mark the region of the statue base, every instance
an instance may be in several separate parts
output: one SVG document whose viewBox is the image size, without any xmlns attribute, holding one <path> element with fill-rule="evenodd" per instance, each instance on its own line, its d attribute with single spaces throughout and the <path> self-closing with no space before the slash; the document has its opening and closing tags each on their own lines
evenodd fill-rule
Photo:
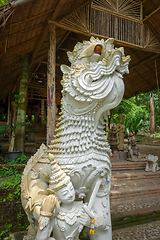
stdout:
<svg viewBox="0 0 160 240">
<path fill-rule="evenodd" d="M 133 158 L 127 158 L 127 161 L 136 162 L 146 162 L 146 155 L 142 155 L 142 154 L 138 156 L 133 156 Z"/>
<path fill-rule="evenodd" d="M 114 160 L 127 160 L 128 151 L 124 150 L 125 151 L 113 151 L 113 153 L 111 157 L 110 156 L 111 161 Z"/>
</svg>

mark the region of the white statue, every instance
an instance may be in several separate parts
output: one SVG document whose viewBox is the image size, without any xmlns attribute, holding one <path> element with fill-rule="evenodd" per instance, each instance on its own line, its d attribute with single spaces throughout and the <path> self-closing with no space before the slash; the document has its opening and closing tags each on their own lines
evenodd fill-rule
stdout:
<svg viewBox="0 0 160 240">
<path fill-rule="evenodd" d="M 96 213 L 91 211 L 91 209 L 95 196 L 94 192 L 88 206 L 81 201 L 75 201 L 75 191 L 69 176 L 66 175 L 63 170 L 59 167 L 54 159 L 54 156 L 50 154 L 49 158 L 51 162 L 51 173 L 50 182 L 48 190 L 50 194 L 44 201 L 41 208 L 39 220 L 39 225 L 36 238 L 38 240 L 44 240 L 50 238 L 51 232 L 54 239 L 61 239 L 59 240 L 72 239 L 79 240 L 79 234 L 83 228 L 83 226 L 88 226 L 94 234 L 94 227 L 104 229 L 108 227 L 105 219 L 100 216 Z M 59 200 L 61 206 L 55 206 Z"/>
<path fill-rule="evenodd" d="M 34 222 L 35 205 L 42 206 L 43 199 L 40 195 L 44 196 L 48 194 L 49 179 L 47 179 L 51 166 L 48 166 L 47 153 L 52 153 L 56 161 L 70 178 L 76 193 L 76 198 L 84 202 L 89 202 L 95 185 L 100 183 L 92 208 L 92 210 L 104 219 L 107 224 L 107 228 L 96 228 L 95 234 L 90 234 L 90 239 L 96 239 L 101 240 L 107 239 L 111 240 L 112 238 L 110 213 L 109 192 L 111 184 L 111 166 L 110 159 L 111 151 L 107 140 L 105 128 L 107 114 L 109 114 L 109 110 L 115 107 L 121 102 L 124 92 L 123 74 L 128 72 L 128 65 L 130 60 L 129 56 L 125 57 L 123 48 L 114 48 L 113 39 L 108 39 L 107 41 L 96 39 L 91 37 L 90 41 L 85 41 L 82 43 L 77 43 L 72 53 L 68 52 L 68 56 L 71 63 L 70 67 L 64 65 L 60 66 L 63 73 L 63 79 L 61 82 L 63 86 L 62 110 L 59 122 L 56 127 L 56 134 L 52 143 L 44 155 L 39 159 L 35 156 L 32 162 L 35 162 L 34 167 L 26 167 L 26 172 L 32 172 L 34 177 L 30 174 L 26 188 L 30 190 L 26 195 L 26 190 L 22 191 L 22 201 L 28 215 L 30 215 L 33 222 Z M 21 185 L 25 184 L 25 171 Z M 32 186 L 36 189 L 37 195 L 33 194 Z M 36 228 L 31 222 L 30 220 L 30 229 Z M 41 181 L 43 191 L 40 191 Z M 31 182 L 29 178 L 32 177 Z"/>
<path fill-rule="evenodd" d="M 158 156 L 155 156 L 150 154 L 146 156 L 146 162 L 147 160 L 146 164 L 146 168 L 145 171 L 149 171 L 154 172 L 158 171 L 160 169 L 158 165 Z"/>
</svg>

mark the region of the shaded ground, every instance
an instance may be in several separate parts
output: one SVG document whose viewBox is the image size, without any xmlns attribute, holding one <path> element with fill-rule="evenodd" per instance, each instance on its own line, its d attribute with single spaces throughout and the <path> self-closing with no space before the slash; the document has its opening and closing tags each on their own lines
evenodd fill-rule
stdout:
<svg viewBox="0 0 160 240">
<path fill-rule="evenodd" d="M 160 144 L 156 146 L 152 145 L 137 144 L 138 147 L 141 154 L 145 154 L 146 155 L 150 154 L 155 155 L 159 157 L 159 162 L 160 160 Z"/>
</svg>

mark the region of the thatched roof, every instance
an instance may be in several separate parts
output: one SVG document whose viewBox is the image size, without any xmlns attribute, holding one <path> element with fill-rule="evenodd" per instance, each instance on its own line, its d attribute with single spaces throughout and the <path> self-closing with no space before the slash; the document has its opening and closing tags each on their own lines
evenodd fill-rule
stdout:
<svg viewBox="0 0 160 240">
<path fill-rule="evenodd" d="M 0 8 L 0 99 L 5 97 L 14 92 L 18 92 L 20 73 L 21 56 L 24 54 L 30 54 L 30 75 L 29 98 L 46 99 L 47 58 L 49 45 L 48 22 L 53 21 L 56 25 L 56 43 L 57 47 L 56 62 L 56 82 L 57 92 L 60 92 L 61 87 L 60 82 L 62 75 L 59 66 L 62 64 L 69 64 L 66 53 L 67 50 L 72 51 L 75 44 L 79 41 L 87 40 L 93 35 L 102 38 L 115 37 L 115 46 L 124 46 L 125 50 L 125 55 L 131 55 L 130 70 L 130 74 L 124 76 L 125 88 L 125 97 L 127 98 L 139 93 L 153 90 L 157 86 L 155 74 L 155 59 L 158 67 L 157 70 L 160 76 L 160 0 L 119 0 L 118 10 L 117 7 L 117 0 L 93 0 L 95 1 L 85 0 L 16 0 Z"/>
</svg>

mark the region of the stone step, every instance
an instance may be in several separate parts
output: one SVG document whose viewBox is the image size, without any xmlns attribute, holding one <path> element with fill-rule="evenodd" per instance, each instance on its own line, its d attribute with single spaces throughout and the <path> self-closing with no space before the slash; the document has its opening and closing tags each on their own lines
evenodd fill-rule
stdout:
<svg viewBox="0 0 160 240">
<path fill-rule="evenodd" d="M 119 229 L 124 227 L 125 226 L 137 225 L 141 224 L 145 222 L 151 222 L 155 220 L 160 220 L 160 205 L 156 206 L 153 206 L 149 208 L 142 208 L 136 209 L 129 211 L 122 212 L 116 213 L 111 213 L 111 217 L 113 229 Z"/>
<path fill-rule="evenodd" d="M 147 172 L 143 170 L 131 170 L 127 172 L 123 172 L 113 171 L 112 174 L 112 183 L 123 181 L 136 180 L 144 179 L 143 180 L 143 182 L 146 178 L 147 180 L 150 179 L 155 179 L 160 178 L 160 171 L 154 172 Z"/>
<path fill-rule="evenodd" d="M 121 161 L 111 161 L 112 167 L 112 171 L 121 171 L 134 170 L 138 170 L 142 169 L 145 170 L 146 164 L 146 162 L 137 162 Z"/>
<path fill-rule="evenodd" d="M 139 179 L 135 179 L 131 180 L 133 179 L 128 180 L 124 179 L 120 181 L 121 180 L 117 181 L 119 180 L 113 180 L 111 184 L 111 190 L 119 191 L 124 190 L 128 191 L 131 190 L 139 189 L 144 188 L 145 188 L 147 192 L 149 187 L 160 186 L 160 179 L 158 176 L 157 178 L 153 178 Z"/>
<path fill-rule="evenodd" d="M 160 194 L 160 186 L 158 185 L 152 185 L 154 186 L 149 186 L 134 188 L 129 188 L 113 190 L 110 191 L 110 197 L 111 201 L 120 201 L 128 199 L 132 199 L 144 197 L 156 196 Z"/>
</svg>

